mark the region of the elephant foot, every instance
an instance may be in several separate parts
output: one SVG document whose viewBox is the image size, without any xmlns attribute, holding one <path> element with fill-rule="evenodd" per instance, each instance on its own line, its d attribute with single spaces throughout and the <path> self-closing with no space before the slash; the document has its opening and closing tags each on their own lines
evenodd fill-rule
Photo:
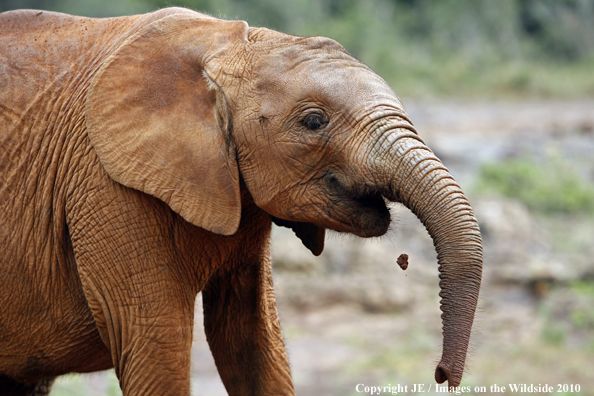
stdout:
<svg viewBox="0 0 594 396">
<path fill-rule="evenodd" d="M 44 396 L 49 395 L 51 388 L 55 378 L 46 378 L 35 382 L 27 383 L 19 382 L 9 377 L 0 375 L 0 388 L 2 396 Z"/>
</svg>

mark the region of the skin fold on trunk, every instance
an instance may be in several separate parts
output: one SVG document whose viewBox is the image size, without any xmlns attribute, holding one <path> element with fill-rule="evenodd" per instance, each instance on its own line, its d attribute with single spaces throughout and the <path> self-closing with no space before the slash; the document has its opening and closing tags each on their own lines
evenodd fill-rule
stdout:
<svg viewBox="0 0 594 396">
<path fill-rule="evenodd" d="M 418 136 L 409 122 L 398 117 L 389 120 L 383 119 L 379 126 L 375 126 L 376 139 L 367 154 L 368 162 L 378 184 L 385 186 L 382 195 L 391 201 L 399 201 L 411 210 L 422 222 L 433 240 L 438 257 L 443 331 L 443 354 L 435 373 L 436 382 L 441 383 L 447 380 L 450 387 L 459 386 L 462 377 L 482 276 L 482 242 L 478 224 L 471 207 L 459 186 L 445 167 Z"/>
</svg>

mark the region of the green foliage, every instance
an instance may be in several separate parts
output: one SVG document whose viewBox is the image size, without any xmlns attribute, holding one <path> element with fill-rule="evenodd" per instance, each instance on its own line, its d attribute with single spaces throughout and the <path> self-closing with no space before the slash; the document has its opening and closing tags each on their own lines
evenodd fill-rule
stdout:
<svg viewBox="0 0 594 396">
<path fill-rule="evenodd" d="M 592 338 L 592 331 L 594 328 L 594 312 L 591 307 L 594 303 L 594 282 L 591 280 L 579 280 L 569 283 L 569 287 L 559 284 L 555 288 L 548 298 L 545 299 L 539 310 L 539 314 L 542 320 L 543 324 L 541 335 L 543 341 L 550 345 L 558 347 L 564 345 L 568 341 L 572 339 L 580 338 L 590 352 L 594 346 L 594 338 Z"/>
<path fill-rule="evenodd" d="M 166 6 L 181 6 L 223 17 L 245 19 L 251 26 L 265 26 L 289 33 L 301 35 L 324 35 L 334 38 L 388 81 L 401 95 L 408 96 L 507 96 L 570 97 L 594 95 L 594 25 L 594 0 L 275 0 L 0 0 L 0 11 L 18 8 L 37 8 L 97 17 L 113 16 L 147 12 Z"/>
<path fill-rule="evenodd" d="M 543 327 L 541 329 L 541 335 L 542 341 L 552 346 L 558 347 L 562 347 L 565 342 L 567 334 L 567 330 L 564 322 L 557 320 L 554 316 L 552 311 L 550 307 L 545 306 L 540 308 L 540 315 L 544 321 Z"/>
<path fill-rule="evenodd" d="M 534 210 L 546 213 L 564 213 L 575 214 L 586 213 L 590 214 L 594 213 L 594 187 L 588 183 L 570 166 L 558 158 L 550 158 L 544 162 L 538 162 L 525 158 L 514 158 L 502 162 L 484 164 L 480 171 L 476 187 L 477 193 L 494 193 L 518 199 Z"/>
<path fill-rule="evenodd" d="M 571 286 L 571 290 L 577 297 L 580 304 L 576 304 L 576 306 L 571 309 L 570 316 L 571 325 L 578 329 L 590 332 L 594 327 L 594 311 L 592 307 L 594 303 L 594 281 L 590 280 L 582 280 L 574 282 Z"/>
<path fill-rule="evenodd" d="M 586 296 L 594 299 L 594 281 L 592 280 L 581 280 L 573 283 L 571 286 L 572 291 L 577 294 L 580 295 Z M 594 310 L 593 313 L 594 315 Z"/>
<path fill-rule="evenodd" d="M 554 324 L 549 324 L 551 325 L 543 327 L 542 334 L 543 340 L 547 343 L 558 347 L 563 346 L 566 337 L 565 330 L 561 327 Z"/>
<path fill-rule="evenodd" d="M 576 296 L 577 303 L 572 307 L 569 313 L 569 319 L 572 326 L 576 329 L 590 333 L 594 328 L 594 310 L 591 308 L 594 303 L 594 282 L 590 281 L 582 280 L 574 283 L 571 287 L 571 289 Z"/>
</svg>

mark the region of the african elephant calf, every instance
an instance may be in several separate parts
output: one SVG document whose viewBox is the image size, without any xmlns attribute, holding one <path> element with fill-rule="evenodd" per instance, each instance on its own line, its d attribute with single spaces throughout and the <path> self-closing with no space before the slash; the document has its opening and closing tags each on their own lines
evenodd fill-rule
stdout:
<svg viewBox="0 0 594 396">
<path fill-rule="evenodd" d="M 190 352 L 196 294 L 203 293 L 205 332 L 223 383 L 231 395 L 294 395 L 271 279 L 270 238 L 271 222 L 292 228 L 314 255 L 322 253 L 326 228 L 370 238 L 386 233 L 391 219 L 385 201 L 401 202 L 417 215 L 433 238 L 438 255 L 443 317 L 443 355 L 434 375 L 438 382 L 460 383 L 481 280 L 482 254 L 481 235 L 470 205 L 451 175 L 418 136 L 395 93 L 384 81 L 335 42 L 323 37 L 296 37 L 261 28 L 250 28 L 245 22 L 220 20 L 184 9 L 170 8 L 144 15 L 104 19 L 90 19 L 43 11 L 17 11 L 0 14 L 0 386 L 5 394 L 47 394 L 54 377 L 71 372 L 89 372 L 114 367 L 124 395 L 189 395 L 190 386 Z"/>
</svg>

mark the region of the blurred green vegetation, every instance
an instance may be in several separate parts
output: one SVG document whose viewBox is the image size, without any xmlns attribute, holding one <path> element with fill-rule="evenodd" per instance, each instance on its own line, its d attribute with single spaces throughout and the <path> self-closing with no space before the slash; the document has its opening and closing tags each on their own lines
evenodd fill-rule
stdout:
<svg viewBox="0 0 594 396">
<path fill-rule="evenodd" d="M 484 353 L 480 356 L 470 353 L 461 386 L 470 387 L 471 391 L 463 395 L 483 395 L 492 393 L 475 391 L 475 387 L 487 386 L 487 390 L 493 384 L 506 385 L 513 383 L 526 383 L 528 378 L 533 383 L 563 384 L 568 383 L 580 384 L 581 392 L 574 392 L 573 395 L 592 395 L 592 376 L 582 367 L 590 367 L 594 360 L 591 349 L 566 345 L 572 329 L 566 329 L 563 323 L 556 323 L 550 312 L 542 312 L 541 316 L 544 323 L 542 336 L 510 343 L 500 342 L 495 345 L 481 347 Z M 354 377 L 359 383 L 363 377 L 366 384 L 385 386 L 389 384 L 408 384 L 409 392 L 412 384 L 427 384 L 425 372 L 436 363 L 435 346 L 440 343 L 439 334 L 428 334 L 420 328 L 420 335 L 412 332 L 391 347 L 373 348 L 373 344 L 363 343 L 359 346 L 362 350 L 372 349 L 377 351 L 366 360 L 354 361 L 348 371 L 344 373 L 346 383 L 352 384 Z M 352 386 L 336 394 L 361 395 Z M 445 395 L 433 387 L 423 395 Z M 559 389 L 555 386 L 555 393 Z M 506 394 L 513 393 L 508 390 Z"/>
<path fill-rule="evenodd" d="M 588 280 L 581 280 L 573 282 L 571 286 L 571 290 L 581 304 L 576 304 L 576 307 L 570 311 L 570 321 L 573 326 L 578 329 L 590 332 L 594 329 L 594 312 L 591 308 L 594 303 L 594 281 L 590 279 Z M 594 339 L 591 348 L 594 347 Z"/>
<path fill-rule="evenodd" d="M 231 19 L 243 19 L 253 26 L 265 26 L 289 33 L 301 35 L 322 35 L 334 38 L 388 81 L 401 96 L 426 97 L 444 96 L 485 97 L 552 97 L 569 98 L 594 96 L 594 0 L 288 0 L 0 0 L 0 11 L 21 8 L 37 8 L 95 17 L 105 17 L 148 12 L 167 6 L 181 6 Z"/>
<path fill-rule="evenodd" d="M 594 281 L 590 279 L 584 279 L 571 282 L 567 286 L 558 285 L 554 286 L 550 294 L 545 297 L 539 309 L 539 315 L 543 323 L 541 335 L 543 343 L 562 349 L 575 348 L 578 344 L 584 353 L 588 353 L 593 357 L 594 347 L 594 338 L 592 334 L 594 327 L 594 312 L 591 308 L 594 303 Z"/>
<path fill-rule="evenodd" d="M 594 186 L 583 178 L 571 165 L 555 155 L 542 162 L 526 157 L 510 159 L 495 163 L 487 163 L 482 165 L 475 188 L 476 192 L 480 194 L 489 194 L 493 193 L 518 199 L 531 209 L 544 214 L 560 213 L 571 214 L 594 214 Z"/>
</svg>

